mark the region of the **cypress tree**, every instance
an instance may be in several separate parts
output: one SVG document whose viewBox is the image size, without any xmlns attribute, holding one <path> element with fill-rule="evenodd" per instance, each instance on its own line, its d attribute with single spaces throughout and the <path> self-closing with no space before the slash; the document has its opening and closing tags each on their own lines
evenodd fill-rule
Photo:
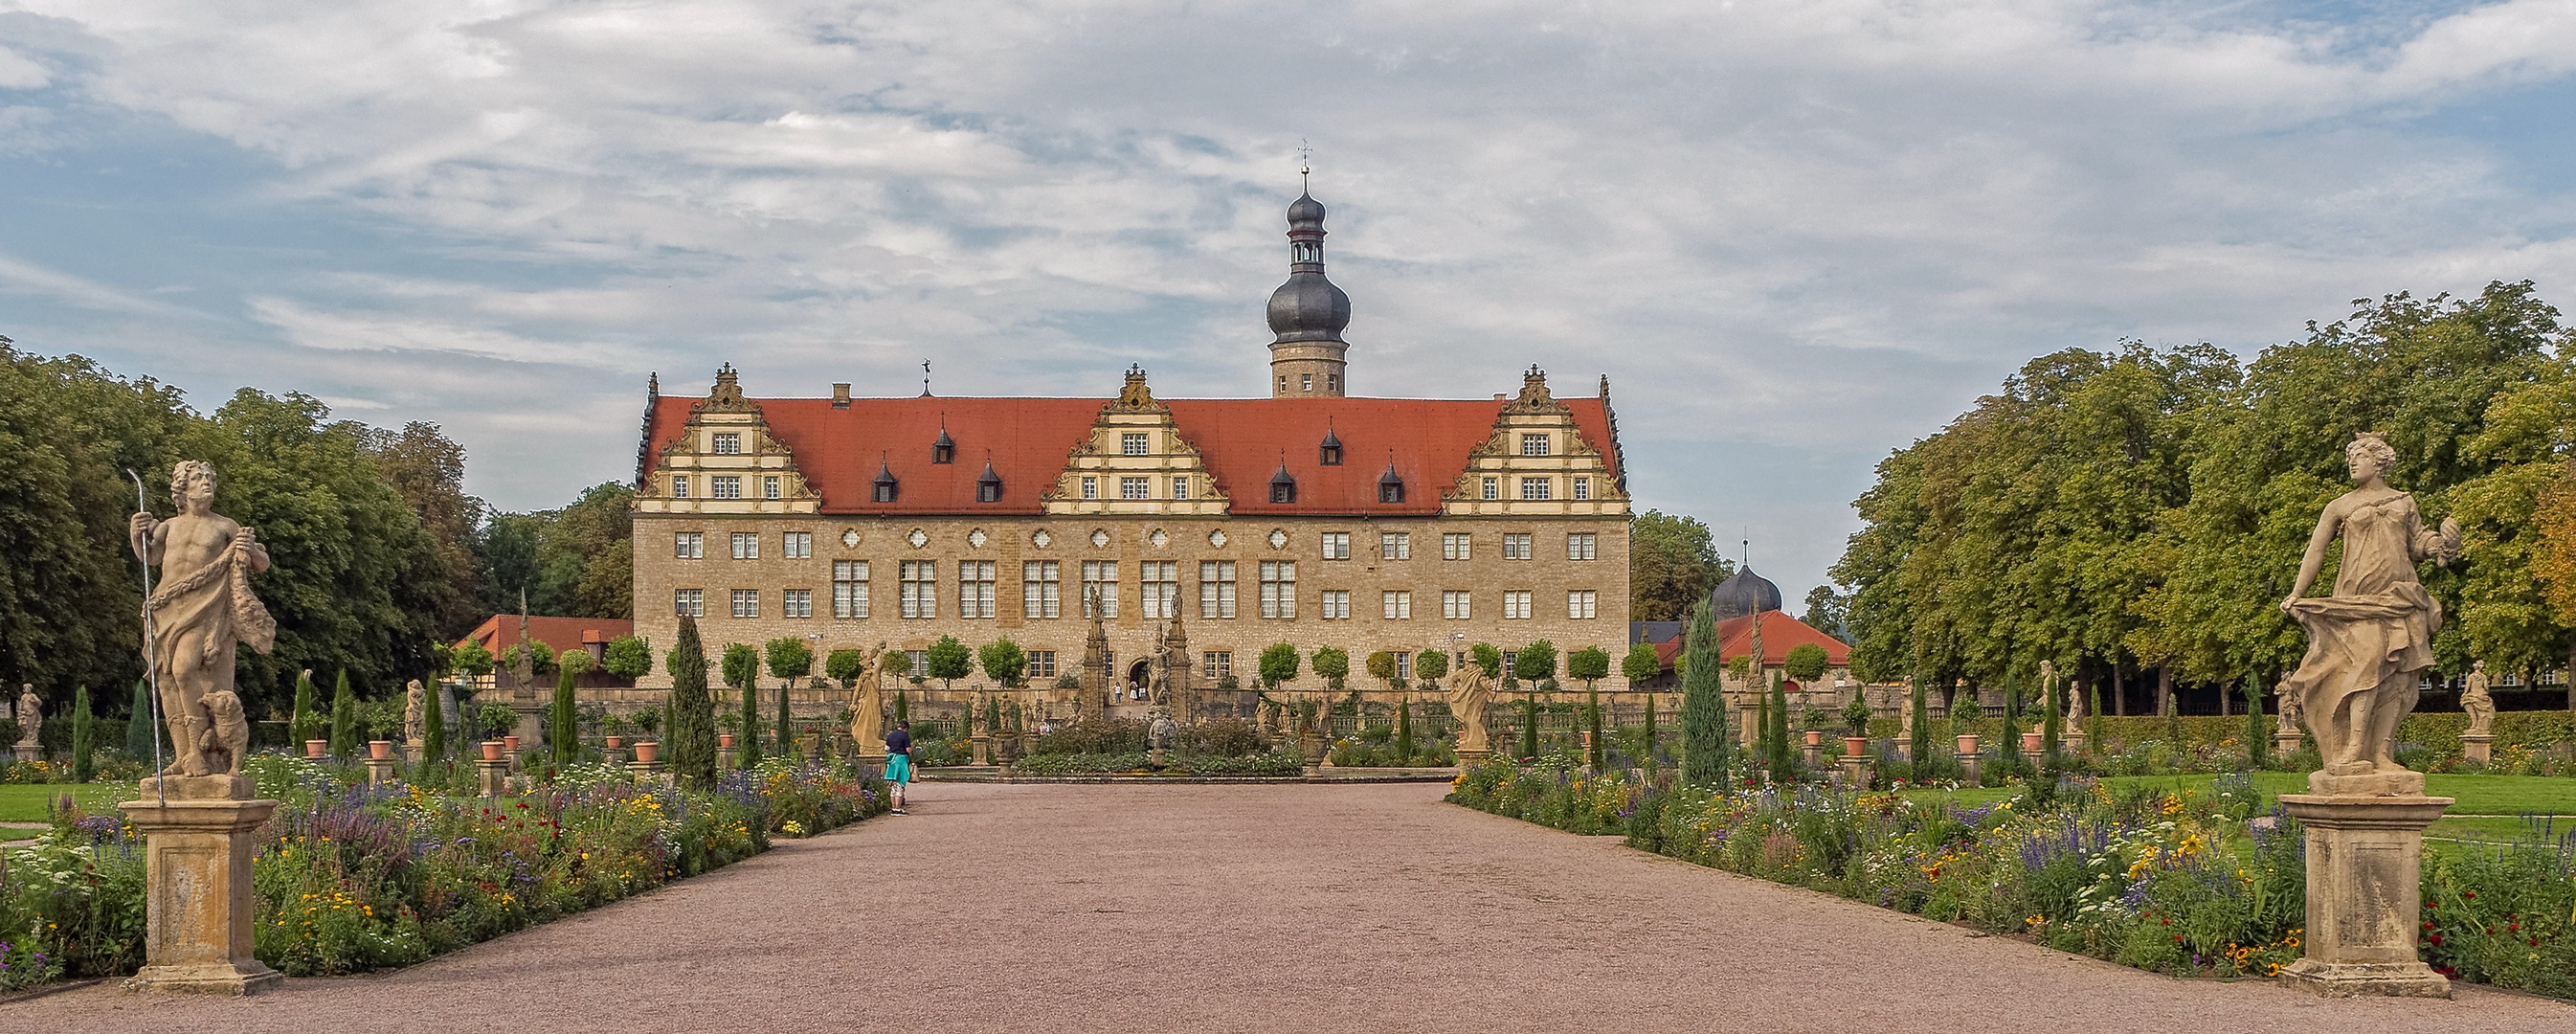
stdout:
<svg viewBox="0 0 2576 1034">
<path fill-rule="evenodd" d="M 330 735 L 332 753 L 344 759 L 359 757 L 361 745 L 357 723 L 357 699 L 346 669 L 342 669 L 338 674 L 331 714 Z"/>
<path fill-rule="evenodd" d="M 2020 691 L 2014 674 L 2008 670 L 2004 682 L 2005 711 L 2000 756 L 2003 768 L 2007 773 L 2018 771 L 2022 758 L 2020 742 L 2021 724 L 2021 706 Z"/>
<path fill-rule="evenodd" d="M 294 742 L 290 747 L 290 753 L 302 756 L 305 741 L 317 738 L 320 726 L 314 707 L 314 688 L 310 680 L 310 670 L 306 669 L 297 676 L 290 724 L 291 736 Z"/>
<path fill-rule="evenodd" d="M 137 680 L 126 732 L 125 751 L 129 759 L 148 764 L 155 758 L 155 748 L 159 733 L 152 719 L 153 710 L 148 680 Z"/>
<path fill-rule="evenodd" d="M 95 723 L 86 684 L 76 686 L 73 711 L 72 764 L 72 782 L 87 783 L 95 776 L 94 742 L 95 738 Z"/>
<path fill-rule="evenodd" d="M 1769 765 L 1773 781 L 1783 783 L 1796 779 L 1796 754 L 1791 744 L 1791 734 L 1784 682 L 1773 682 L 1767 700 L 1767 705 L 1772 714 L 1773 730 Z"/>
<path fill-rule="evenodd" d="M 2042 746 L 2043 762 L 2049 770 L 2054 771 L 2062 768 L 2061 746 L 2063 727 L 2063 703 L 2061 699 L 2062 694 L 2057 681 L 2052 680 L 2043 688 L 2043 706 L 2047 709 L 2042 725 Z"/>
<path fill-rule="evenodd" d="M 1729 765 L 1726 708 L 1722 687 L 1723 663 L 1718 649 L 1715 623 L 1705 600 L 1695 607 L 1683 654 L 1681 729 L 1682 738 L 1681 781 L 1687 785 L 1724 789 Z"/>
<path fill-rule="evenodd" d="M 738 743 L 738 755 L 741 767 L 747 769 L 756 768 L 762 757 L 760 724 L 761 720 L 758 711 L 758 692 L 755 681 L 740 687 L 742 697 L 740 713 L 742 730 Z"/>
<path fill-rule="evenodd" d="M 1928 687 L 1932 676 L 1919 674 L 1915 677 L 1910 704 L 1912 727 L 1908 742 L 1908 753 L 1915 780 L 1920 781 L 1929 779 L 1937 770 L 1931 751 L 1931 731 L 1928 714 Z"/>
<path fill-rule="evenodd" d="M 558 680 L 551 703 L 548 734 L 551 757 L 558 768 L 570 764 L 576 756 L 577 744 L 577 730 L 575 708 L 575 673 L 572 666 L 558 664 Z"/>
<path fill-rule="evenodd" d="M 1773 731 L 1771 703 L 1768 692 L 1757 692 L 1755 696 L 1757 705 L 1753 718 L 1756 726 L 1752 757 L 1747 760 L 1748 767 L 1758 763 L 1766 767 L 1770 764 Z"/>
<path fill-rule="evenodd" d="M 2245 684 L 2245 694 L 2247 705 L 2249 759 L 2253 768 L 2262 769 L 2268 765 L 2269 744 L 2264 726 L 2261 682 L 2258 676 L 2248 675 Z"/>
<path fill-rule="evenodd" d="M 445 760 L 447 743 L 447 722 L 443 712 L 444 688 L 433 679 L 433 684 L 426 689 L 424 704 L 424 743 L 423 762 L 424 766 Z"/>
<path fill-rule="evenodd" d="M 899 688 L 893 704 L 892 715 L 892 721 L 897 722 L 908 721 L 908 691 Z"/>
<path fill-rule="evenodd" d="M 1397 750 L 1399 766 L 1410 765 L 1413 757 L 1413 733 L 1410 711 L 1409 701 L 1399 701 L 1396 707 L 1396 718 L 1394 738 Z"/>
<path fill-rule="evenodd" d="M 1605 766 L 1605 742 L 1602 717 L 1602 708 L 1597 688 L 1591 688 L 1588 693 L 1589 699 L 1587 706 L 1587 725 L 1590 738 L 1588 762 L 1591 771 L 1596 774 L 1602 772 Z"/>
<path fill-rule="evenodd" d="M 1649 693 L 1646 698 L 1643 722 L 1645 751 L 1644 766 L 1651 770 L 1657 765 L 1656 752 L 1658 745 L 1657 713 L 1654 693 Z"/>
<path fill-rule="evenodd" d="M 673 687 L 665 699 L 670 766 L 675 778 L 685 785 L 702 789 L 714 785 L 715 777 L 714 704 L 707 685 L 707 666 L 695 618 L 681 617 L 676 647 L 668 665 Z"/>
<path fill-rule="evenodd" d="M 1534 695 L 1525 694 L 1522 708 L 1523 720 L 1520 735 L 1520 756 L 1525 759 L 1537 757 L 1539 751 L 1538 720 L 1538 710 Z"/>
<path fill-rule="evenodd" d="M 794 732 L 790 707 L 790 693 L 786 683 L 782 682 L 778 703 L 776 731 L 776 742 L 779 746 L 779 754 L 783 757 L 801 756 L 801 749 Z"/>
</svg>

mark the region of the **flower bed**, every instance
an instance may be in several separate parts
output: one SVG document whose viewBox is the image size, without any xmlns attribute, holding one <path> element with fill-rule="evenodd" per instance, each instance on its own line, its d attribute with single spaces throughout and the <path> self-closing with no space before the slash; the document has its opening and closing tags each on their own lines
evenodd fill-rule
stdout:
<svg viewBox="0 0 2576 1034">
<path fill-rule="evenodd" d="M 1207 776 L 1295 776 L 1303 771 L 1303 760 L 1292 754 L 1272 753 L 1243 756 L 1169 755 L 1162 769 L 1151 768 L 1149 755 L 1139 750 L 1114 753 L 1045 753 L 1028 755 L 1014 763 L 1013 772 L 1021 775 L 1048 776 L 1144 773 Z"/>
<path fill-rule="evenodd" d="M 1630 845 L 1716 868 L 1802 886 L 1933 918 L 2031 938 L 2059 949 L 2178 975 L 2269 977 L 2298 956 L 2305 896 L 2304 837 L 2300 825 L 2242 776 L 2222 778 L 2205 793 L 2075 780 L 2033 785 L 2008 801 L 1978 808 L 1915 802 L 1898 793 L 1848 794 L 1804 786 L 1723 794 L 1699 789 L 1657 790 L 1616 774 L 1591 778 L 1569 767 L 1493 763 L 1460 774 L 1449 801 L 1584 834 L 1625 833 Z M 2427 853 L 2424 958 L 2452 977 L 2576 998 L 2576 932 L 2569 929 L 2576 900 L 2576 837 L 2537 826 L 2520 841 Z"/>
<path fill-rule="evenodd" d="M 766 849 L 773 835 L 808 836 L 884 811 L 882 785 L 839 769 L 774 760 L 753 771 L 729 773 L 711 793 L 632 783 L 624 771 L 604 765 L 575 766 L 530 793 L 486 800 L 419 784 L 372 787 L 349 781 L 344 771 L 281 755 L 261 755 L 247 767 L 264 795 L 281 800 L 253 864 L 258 958 L 290 976 L 342 974 L 406 964 L 732 863 Z M 66 811 L 35 846 L 5 851 L 6 871 L 0 873 L 0 930 L 12 931 L 0 955 L 0 991 L 63 978 L 130 974 L 142 960 L 143 854 L 140 838 L 115 815 L 83 816 Z"/>
</svg>

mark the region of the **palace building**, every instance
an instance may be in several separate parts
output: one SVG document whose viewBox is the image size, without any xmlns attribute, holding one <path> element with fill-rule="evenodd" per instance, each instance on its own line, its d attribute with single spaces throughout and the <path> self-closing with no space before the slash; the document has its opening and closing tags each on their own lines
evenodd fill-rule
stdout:
<svg viewBox="0 0 2576 1034">
<path fill-rule="evenodd" d="M 1391 651 L 1405 680 L 1418 653 L 1552 641 L 1562 653 L 1596 645 L 1617 655 L 1627 638 L 1629 500 L 1606 376 L 1594 398 L 1559 398 L 1538 366 L 1494 377 L 1515 389 L 1479 399 L 1352 398 L 1344 338 L 1351 302 L 1324 274 L 1323 205 L 1304 195 L 1289 207 L 1290 276 L 1269 301 L 1271 398 L 1162 399 L 1136 366 L 1106 398 L 856 397 L 841 383 L 827 397 L 753 396 L 758 373 L 722 367 L 704 398 L 648 393 L 639 448 L 633 546 L 635 631 L 666 651 L 682 615 L 696 617 L 711 655 L 726 645 L 803 636 L 816 653 L 883 643 L 921 658 L 942 635 L 976 646 L 1007 637 L 1030 652 L 1030 684 L 1046 688 L 1096 656 L 1095 688 L 1147 682 L 1149 657 L 1167 637 L 1191 659 L 1190 685 L 1255 684 L 1260 651 L 1283 641 L 1301 652 L 1300 691 L 1325 688 L 1302 661 L 1327 645 L 1350 653 L 1350 689 L 1384 690 L 1364 669 L 1372 652 Z M 660 670 L 641 685 L 668 686 Z"/>
</svg>

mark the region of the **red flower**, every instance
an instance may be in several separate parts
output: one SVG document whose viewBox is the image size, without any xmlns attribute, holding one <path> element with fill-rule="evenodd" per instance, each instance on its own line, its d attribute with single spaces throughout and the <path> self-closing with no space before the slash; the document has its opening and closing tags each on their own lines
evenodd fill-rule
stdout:
<svg viewBox="0 0 2576 1034">
<path fill-rule="evenodd" d="M 2464 899 L 2473 899 L 2477 896 L 2475 891 L 2464 891 L 2463 894 Z"/>
<path fill-rule="evenodd" d="M 2430 940 L 2433 945 L 2438 946 L 2443 943 L 2443 937 L 2439 934 L 2435 934 L 2431 936 Z"/>
</svg>

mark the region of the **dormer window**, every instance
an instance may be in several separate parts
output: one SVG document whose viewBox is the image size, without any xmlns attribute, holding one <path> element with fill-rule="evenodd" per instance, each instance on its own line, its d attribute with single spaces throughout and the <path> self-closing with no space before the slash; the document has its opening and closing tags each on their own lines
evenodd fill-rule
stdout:
<svg viewBox="0 0 2576 1034">
<path fill-rule="evenodd" d="M 719 455 L 735 455 L 742 453 L 740 432 L 713 432 L 711 436 L 710 452 Z"/>
<path fill-rule="evenodd" d="M 1405 486 L 1391 462 L 1378 481 L 1378 489 L 1379 501 L 1384 504 L 1399 504 L 1405 502 Z"/>
<path fill-rule="evenodd" d="M 1151 449 L 1150 434 L 1146 432 L 1126 432 L 1121 434 L 1121 454 L 1129 456 L 1140 456 L 1149 455 Z"/>
<path fill-rule="evenodd" d="M 1338 466 L 1343 464 L 1344 446 L 1335 433 L 1328 425 L 1327 434 L 1321 442 L 1319 450 L 1319 463 L 1324 466 Z"/>
<path fill-rule="evenodd" d="M 896 502 L 899 492 L 899 482 L 891 472 L 890 467 L 881 462 L 880 471 L 873 480 L 871 496 L 872 502 L 880 504 L 890 504 Z"/>
<path fill-rule="evenodd" d="M 1269 501 L 1275 504 L 1292 504 L 1296 502 L 1297 488 L 1295 479 L 1289 474 L 1283 462 L 1269 482 Z"/>
<path fill-rule="evenodd" d="M 954 462 L 956 446 L 943 424 L 938 437 L 933 444 L 932 463 L 937 464 L 950 464 Z"/>
<path fill-rule="evenodd" d="M 1003 483 L 988 461 L 977 483 L 976 496 L 978 503 L 995 503 L 1001 500 Z"/>
</svg>

